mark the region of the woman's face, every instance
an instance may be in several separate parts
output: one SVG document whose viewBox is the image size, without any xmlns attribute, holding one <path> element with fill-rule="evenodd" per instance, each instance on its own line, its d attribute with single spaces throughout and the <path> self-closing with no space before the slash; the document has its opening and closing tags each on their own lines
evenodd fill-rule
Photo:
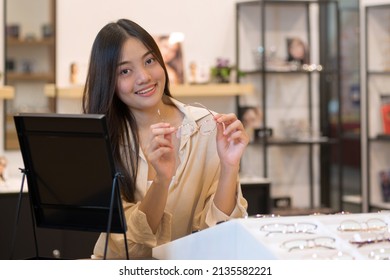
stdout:
<svg viewBox="0 0 390 280">
<path fill-rule="evenodd" d="M 305 54 L 305 49 L 304 45 L 301 41 L 297 40 L 293 40 L 291 43 L 290 48 L 290 52 L 292 57 L 295 59 L 299 60 L 304 58 Z"/>
<path fill-rule="evenodd" d="M 178 43 L 170 43 L 168 38 L 163 38 L 165 39 L 161 39 L 158 41 L 159 47 L 165 63 L 169 63 L 176 55 L 178 51 L 179 47 Z"/>
<path fill-rule="evenodd" d="M 151 110 L 157 107 L 163 95 L 166 81 L 164 70 L 155 57 L 155 55 L 150 51 L 137 39 L 131 36 L 124 44 L 122 48 L 120 60 L 117 67 L 117 75 L 116 92 L 120 100 L 133 110 L 135 111 L 140 110 L 140 111 Z"/>
</svg>

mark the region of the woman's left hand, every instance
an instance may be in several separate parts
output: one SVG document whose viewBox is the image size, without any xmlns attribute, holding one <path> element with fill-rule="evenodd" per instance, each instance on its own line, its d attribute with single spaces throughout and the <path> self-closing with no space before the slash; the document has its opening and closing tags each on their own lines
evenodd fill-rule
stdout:
<svg viewBox="0 0 390 280">
<path fill-rule="evenodd" d="M 217 150 L 222 164 L 227 164 L 233 166 L 239 165 L 240 161 L 245 149 L 249 142 L 249 137 L 246 132 L 242 123 L 237 117 L 234 113 L 230 114 L 218 114 L 213 117 L 217 123 Z"/>
</svg>

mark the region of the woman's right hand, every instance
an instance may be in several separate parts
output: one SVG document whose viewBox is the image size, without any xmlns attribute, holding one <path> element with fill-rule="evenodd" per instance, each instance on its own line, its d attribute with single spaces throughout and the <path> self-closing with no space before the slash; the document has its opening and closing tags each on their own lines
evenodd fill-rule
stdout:
<svg viewBox="0 0 390 280">
<path fill-rule="evenodd" d="M 169 123 L 157 123 L 150 126 L 150 133 L 151 137 L 147 149 L 146 155 L 147 159 L 156 171 L 156 179 L 161 180 L 166 180 L 170 182 L 175 173 L 176 169 L 176 159 L 175 150 L 172 142 L 176 128 L 171 126 Z"/>
</svg>

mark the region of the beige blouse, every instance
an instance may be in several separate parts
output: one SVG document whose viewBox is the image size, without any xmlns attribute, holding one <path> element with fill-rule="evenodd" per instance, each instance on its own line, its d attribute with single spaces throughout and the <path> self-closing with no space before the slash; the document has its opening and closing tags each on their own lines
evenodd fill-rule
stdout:
<svg viewBox="0 0 390 280">
<path fill-rule="evenodd" d="M 227 216 L 215 206 L 213 199 L 218 183 L 220 171 L 220 164 L 217 152 L 215 131 L 209 135 L 203 135 L 196 131 L 191 135 L 182 136 L 179 151 L 180 164 L 170 185 L 168 198 L 161 224 L 154 235 L 146 220 L 146 216 L 138 207 L 149 186 L 147 179 L 148 167 L 144 154 L 140 150 L 140 157 L 136 192 L 135 196 L 137 203 L 123 202 L 127 225 L 126 235 L 130 258 L 152 258 L 152 247 L 160 245 L 214 225 L 219 222 L 246 216 L 247 202 L 242 195 L 239 179 L 237 177 L 237 204 L 231 215 Z M 184 114 L 183 124 L 190 123 L 196 127 L 206 119 L 212 117 L 208 111 L 202 108 L 185 106 L 177 100 L 171 99 L 174 103 Z M 107 258 L 122 259 L 126 257 L 123 234 L 110 234 L 107 254 Z M 94 248 L 94 258 L 102 258 L 104 254 L 104 249 L 106 234 L 102 232 Z"/>
</svg>

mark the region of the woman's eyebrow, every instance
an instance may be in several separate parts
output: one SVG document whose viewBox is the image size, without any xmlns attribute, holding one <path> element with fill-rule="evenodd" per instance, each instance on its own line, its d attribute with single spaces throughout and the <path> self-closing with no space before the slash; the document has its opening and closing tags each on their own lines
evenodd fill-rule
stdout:
<svg viewBox="0 0 390 280">
<path fill-rule="evenodd" d="M 119 66 L 127 64 L 132 64 L 132 62 L 130 61 L 123 61 L 119 62 L 117 66 Z M 150 50 L 151 51 L 147 51 L 142 57 L 143 59 L 149 55 L 152 54 L 154 54 L 154 52 Z"/>
<path fill-rule="evenodd" d="M 151 50 L 147 51 L 143 56 L 143 58 L 144 58 L 151 54 L 154 55 L 154 52 Z"/>
</svg>

